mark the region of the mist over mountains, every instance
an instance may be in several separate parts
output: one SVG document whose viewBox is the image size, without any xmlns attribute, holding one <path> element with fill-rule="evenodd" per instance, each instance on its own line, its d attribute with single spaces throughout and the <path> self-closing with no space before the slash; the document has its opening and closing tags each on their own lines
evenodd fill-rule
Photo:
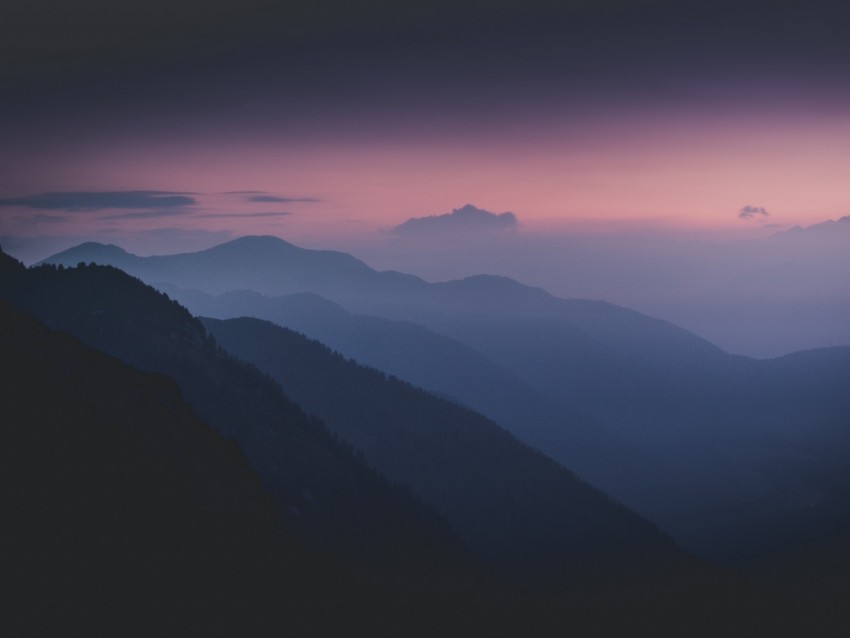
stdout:
<svg viewBox="0 0 850 638">
<path fill-rule="evenodd" d="M 612 222 L 601 228 L 556 228 L 535 231 L 533 224 L 511 233 L 473 233 L 432 237 L 424 233 L 404 235 L 393 233 L 379 241 L 336 242 L 336 246 L 354 253 L 379 269 L 394 269 L 416 274 L 430 281 L 457 279 L 482 273 L 503 275 L 543 288 L 559 297 L 599 299 L 623 305 L 683 326 L 731 353 L 766 358 L 809 348 L 850 344 L 847 321 L 850 280 L 850 227 L 845 218 L 787 230 L 765 224 L 736 237 L 702 235 L 682 230 L 638 230 Z M 444 220 L 450 216 L 444 215 L 424 219 Z"/>
<path fill-rule="evenodd" d="M 688 549 L 710 557 L 734 560 L 817 536 L 831 526 L 844 526 L 845 480 L 841 461 L 847 449 L 848 400 L 843 381 L 850 366 L 850 348 L 835 348 L 765 362 L 733 356 L 673 324 L 604 302 L 561 299 L 504 277 L 480 276 L 435 284 L 395 272 L 377 272 L 351 256 L 335 252 L 305 250 L 271 237 L 246 237 L 200 253 L 144 258 L 122 254 L 109 247 L 85 246 L 57 255 L 52 261 L 65 264 L 119 258 L 128 271 L 167 289 L 196 312 L 222 318 L 252 315 L 300 330 L 352 356 L 480 411 L 661 526 Z M 795 494 L 807 494 L 805 509 L 798 508 Z M 232 292 L 210 298 L 229 286 Z"/>
<path fill-rule="evenodd" d="M 94 500 L 75 520 L 81 535 L 95 534 L 99 519 L 120 512 L 111 501 L 110 464 L 120 461 L 108 424 L 86 406 L 85 396 L 99 396 L 98 365 L 79 377 L 78 403 L 56 402 L 63 389 L 53 374 L 73 374 L 75 365 L 48 328 L 68 330 L 88 344 L 72 346 L 84 357 L 105 358 L 92 345 L 145 370 L 156 371 L 180 409 L 206 437 L 221 441 L 245 477 L 245 460 L 255 478 L 240 479 L 264 490 L 260 519 L 239 519 L 245 533 L 269 539 L 255 549 L 273 559 L 258 564 L 252 551 L 230 554 L 227 561 L 249 583 L 235 592 L 224 571 L 195 590 L 202 603 L 215 605 L 206 588 L 239 604 L 208 613 L 189 606 L 180 617 L 188 622 L 199 612 L 219 630 L 238 625 L 252 633 L 275 623 L 327 632 L 341 622 L 384 636 L 414 622 L 414 633 L 454 633 L 473 626 L 508 635 L 531 627 L 547 633 L 593 626 L 615 631 L 624 624 L 644 627 L 667 626 L 725 626 L 728 621 L 713 614 L 717 590 L 737 593 L 726 601 L 754 622 L 750 609 L 770 601 L 742 580 L 691 558 L 653 525 L 589 486 L 541 454 L 524 447 L 495 424 L 457 405 L 332 357 L 321 347 L 271 325 L 265 351 L 291 359 L 297 378 L 286 381 L 303 400 L 325 414 L 338 434 L 364 448 L 358 451 L 329 434 L 321 422 L 304 414 L 270 378 L 219 349 L 197 320 L 165 296 L 113 267 L 95 266 L 25 268 L 4 256 L 0 265 L 0 295 L 40 319 L 3 317 L 14 356 L 3 361 L 29 371 L 18 379 L 22 404 L 44 400 L 55 412 L 14 410 L 21 417 L 7 426 L 36 439 L 19 448 L 14 468 L 29 468 L 41 479 L 51 500 L 34 502 L 28 482 L 11 488 L 28 535 L 30 511 L 39 507 L 62 520 L 68 497 L 53 488 L 65 466 L 31 465 L 53 438 L 43 428 L 61 420 L 69 437 L 82 436 L 83 450 L 106 470 L 85 479 Z M 94 613 L 87 620 L 94 629 L 111 626 L 146 603 L 151 628 L 166 624 L 174 589 L 161 587 L 159 600 L 147 604 L 137 587 L 157 587 L 171 568 L 127 588 L 114 583 L 115 574 L 97 570 L 73 574 L 86 587 L 47 589 L 41 618 L 49 625 L 60 622 L 61 610 L 83 597 L 116 600 L 115 615 Z M 122 562 L 121 549 L 143 542 L 155 561 L 184 563 L 179 548 L 184 541 L 160 507 L 187 507 L 160 502 L 157 490 L 149 486 L 122 494 L 131 511 L 139 498 L 151 501 L 142 511 L 160 532 L 148 539 L 133 517 L 114 530 L 119 547 L 103 549 L 103 561 L 118 560 L 133 580 L 141 564 Z M 170 456 L 171 445 L 155 428 L 170 427 L 154 412 L 122 399 L 139 380 L 99 401 L 129 419 L 157 452 Z M 75 546 L 54 535 L 40 536 L 32 551 L 85 561 L 88 555 L 65 557 Z M 188 562 L 175 587 L 207 578 Z M 210 488 L 213 513 L 217 491 L 232 491 L 228 471 Z M 39 363 L 26 330 L 53 359 Z M 197 444 L 185 439 L 174 452 L 188 459 Z M 74 453 L 68 460 L 73 474 L 85 469 L 84 457 Z M 227 538 L 211 534 L 211 552 L 226 551 Z M 330 394 L 315 404 L 316 384 L 330 381 Z M 205 481 L 191 474 L 183 478 L 166 473 L 163 483 Z M 364 458 L 404 483 L 389 484 Z M 210 518 L 195 517 L 191 508 L 181 514 L 200 526 Z M 48 577 L 56 566 L 48 560 L 38 571 Z M 26 563 L 4 558 L 20 574 Z M 319 410 L 328 399 L 340 410 Z M 100 429 L 84 434 L 92 418 Z M 218 434 L 192 416 L 195 410 Z M 312 583 L 330 582 L 320 594 Z M 248 339 L 262 333 L 249 324 Z M 110 358 L 117 371 L 131 368 Z M 104 579 L 91 589 L 85 578 Z M 142 468 L 162 461 L 139 460 Z M 177 385 L 187 404 L 173 394 Z M 327 604 L 332 614 L 316 611 Z"/>
<path fill-rule="evenodd" d="M 492 213 L 469 204 L 446 214 L 413 217 L 386 232 L 373 234 L 352 233 L 344 239 L 328 239 L 326 244 L 346 253 L 356 254 L 377 269 L 414 274 L 431 282 L 466 278 L 484 273 L 505 276 L 539 287 L 563 298 L 601 299 L 679 324 L 731 353 L 767 359 L 810 348 L 850 345 L 847 323 L 850 264 L 846 218 L 785 230 L 768 223 L 741 222 L 751 228 L 725 237 L 670 229 L 640 230 L 611 223 L 602 228 L 541 228 L 539 224 L 523 224 L 521 216 Z M 290 293 L 279 288 L 258 290 L 267 294 Z M 203 241 L 208 245 L 216 242 L 212 234 Z M 19 239 L 9 239 L 20 250 Z M 223 285 L 214 292 L 227 292 Z"/>
<path fill-rule="evenodd" d="M 43 322 L 133 366 L 173 377 L 190 409 L 221 435 L 233 440 L 275 506 L 277 524 L 318 558 L 330 552 L 372 583 L 356 604 L 367 610 L 384 589 L 414 577 L 422 602 L 447 585 L 451 592 L 437 617 L 456 624 L 458 609 L 472 605 L 461 617 L 472 623 L 481 609 L 520 582 L 537 593 L 503 609 L 504 617 L 525 627 L 531 616 L 548 628 L 576 623 L 576 607 L 559 602 L 563 595 L 594 610 L 619 609 L 644 624 L 634 593 L 645 587 L 654 606 L 670 604 L 690 622 L 702 615 L 718 582 L 754 611 L 779 600 L 685 554 L 751 571 L 772 565 L 771 585 L 778 593 L 804 581 L 829 593 L 842 586 L 839 576 L 786 577 L 796 555 L 822 565 L 819 551 L 850 537 L 850 477 L 845 460 L 850 450 L 849 348 L 823 348 L 763 361 L 732 355 L 674 324 L 605 302 L 560 298 L 505 277 L 482 275 L 435 284 L 404 273 L 377 271 L 344 252 L 306 250 L 273 237 L 245 237 L 202 252 L 140 258 L 112 245 L 83 244 L 29 270 L 3 255 L 0 286 L 3 299 Z M 178 303 L 118 268 L 166 291 L 196 315 L 218 318 L 199 321 Z M 402 596 L 398 604 L 416 614 L 424 609 Z M 669 584 L 676 581 L 682 590 L 671 598 Z M 340 578 L 340 596 L 353 581 Z M 286 539 L 272 542 L 286 555 Z M 246 555 L 240 569 L 255 571 Z"/>
</svg>

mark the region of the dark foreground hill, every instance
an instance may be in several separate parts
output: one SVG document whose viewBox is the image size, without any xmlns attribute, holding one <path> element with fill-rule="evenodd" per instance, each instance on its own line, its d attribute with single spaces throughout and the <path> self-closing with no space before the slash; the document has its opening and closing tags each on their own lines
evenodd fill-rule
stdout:
<svg viewBox="0 0 850 638">
<path fill-rule="evenodd" d="M 562 635 L 571 631 L 584 635 L 622 635 L 623 631 L 639 635 L 749 635 L 758 630 L 774 632 L 788 623 L 785 610 L 738 580 L 674 552 L 665 568 L 600 573 L 600 580 L 589 576 L 578 583 L 520 588 L 483 575 L 487 572 L 472 567 L 445 522 L 408 492 L 391 486 L 332 438 L 316 420 L 310 420 L 282 394 L 280 387 L 248 365 L 236 362 L 217 348 L 194 318 L 164 296 L 115 269 L 96 267 L 23 269 L 0 260 L 1 295 L 30 310 L 52 326 L 64 328 L 142 368 L 170 372 L 190 405 L 222 434 L 237 439 L 251 465 L 274 496 L 285 528 L 312 547 L 332 548 L 355 585 L 337 590 L 348 603 L 305 588 L 307 615 L 319 608 L 327 622 L 379 623 L 383 632 L 468 635 L 470 626 L 494 635 Z M 386 594 L 377 600 L 367 595 L 375 586 Z"/>
<path fill-rule="evenodd" d="M 162 375 L 141 372 L 86 346 L 66 334 L 54 332 L 0 301 L 0 372 L 3 412 L 0 476 L 4 523 L 0 532 L 4 614 L 0 624 L 8 635 L 33 636 L 64 635 L 332 635 L 347 631 L 385 634 L 445 632 L 490 622 L 483 610 L 502 599 L 483 586 L 479 595 L 447 590 L 448 574 L 433 570 L 431 582 L 423 574 L 399 587 L 398 576 L 360 564 L 357 572 L 338 557 L 310 550 L 283 527 L 273 499 L 264 490 L 238 447 L 202 422 L 182 399 L 176 384 Z M 504 600 L 506 621 L 535 618 Z"/>
<path fill-rule="evenodd" d="M 112 267 L 85 267 L 74 269 L 46 267 L 15 271 L 0 283 L 3 296 L 53 329 L 66 330 L 84 342 L 141 369 L 163 373 L 176 380 L 185 399 L 200 416 L 224 436 L 235 439 L 276 500 L 286 526 L 312 541 L 367 556 L 379 554 L 389 561 L 394 547 L 399 551 L 398 559 L 416 554 L 420 560 L 461 551 L 445 523 L 406 490 L 392 486 L 364 465 L 350 448 L 336 441 L 319 421 L 304 414 L 269 377 L 223 353 L 207 335 L 202 325 L 183 308 L 143 283 Z"/>
<path fill-rule="evenodd" d="M 273 501 L 263 491 L 239 449 L 202 423 L 181 398 L 177 386 L 163 376 L 139 372 L 80 343 L 67 335 L 49 331 L 34 320 L 0 302 L 0 371 L 4 412 L 0 451 L 4 516 L 2 531 L 2 578 L 15 594 L 4 599 L 4 625 L 11 630 L 9 614 L 30 626 L 29 635 L 108 630 L 118 634 L 160 631 L 171 623 L 188 631 L 194 618 L 206 630 L 241 617 L 245 623 L 267 613 L 261 594 L 286 567 L 298 573 L 308 587 L 310 578 L 293 542 L 278 524 Z M 276 586 L 295 586 L 297 579 Z"/>
</svg>

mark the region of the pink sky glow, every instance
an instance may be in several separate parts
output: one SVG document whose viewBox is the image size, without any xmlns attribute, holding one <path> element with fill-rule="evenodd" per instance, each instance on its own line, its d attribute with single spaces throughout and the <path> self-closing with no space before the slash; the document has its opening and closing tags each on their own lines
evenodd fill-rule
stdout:
<svg viewBox="0 0 850 638">
<path fill-rule="evenodd" d="M 170 138 L 130 134 L 115 138 L 70 139 L 60 150 L 21 156 L 11 173 L 20 177 L 17 195 L 50 191 L 147 189 L 196 193 L 197 204 L 179 215 L 117 218 L 108 211 L 73 212 L 73 220 L 61 221 L 20 208 L 3 210 L 0 234 L 30 236 L 45 234 L 123 233 L 164 227 L 228 232 L 234 235 L 270 233 L 296 241 L 316 241 L 388 228 L 414 216 L 442 214 L 467 203 L 495 212 L 515 211 L 525 232 L 563 227 L 624 230 L 643 227 L 717 231 L 811 224 L 850 213 L 850 192 L 845 185 L 850 169 L 850 118 L 840 115 L 817 116 L 764 114 L 755 111 L 746 116 L 722 114 L 655 116 L 525 121 L 510 129 L 471 131 L 469 135 L 405 134 L 366 137 L 298 136 L 282 131 L 227 132 L 211 136 L 187 134 Z M 307 202 L 248 202 L 246 196 L 226 191 L 263 191 L 276 196 L 319 200 Z M 770 215 L 740 220 L 736 214 L 745 204 L 765 208 Z"/>
</svg>

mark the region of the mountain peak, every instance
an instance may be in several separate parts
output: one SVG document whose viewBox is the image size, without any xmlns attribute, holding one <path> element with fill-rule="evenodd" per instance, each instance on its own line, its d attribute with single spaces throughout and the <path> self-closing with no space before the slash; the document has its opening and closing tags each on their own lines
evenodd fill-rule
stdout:
<svg viewBox="0 0 850 638">
<path fill-rule="evenodd" d="M 296 246 L 276 236 L 268 235 L 247 235 L 220 244 L 201 252 L 206 253 L 235 252 L 258 252 L 266 254 L 283 251 L 301 250 Z"/>
<path fill-rule="evenodd" d="M 246 235 L 220 245 L 264 246 L 292 246 L 294 245 L 276 236 L 270 235 Z"/>
<path fill-rule="evenodd" d="M 41 261 L 38 265 L 46 263 L 73 265 L 81 261 L 115 264 L 117 260 L 123 260 L 133 255 L 117 245 L 94 242 L 85 242 L 76 246 L 69 248 Z"/>
</svg>

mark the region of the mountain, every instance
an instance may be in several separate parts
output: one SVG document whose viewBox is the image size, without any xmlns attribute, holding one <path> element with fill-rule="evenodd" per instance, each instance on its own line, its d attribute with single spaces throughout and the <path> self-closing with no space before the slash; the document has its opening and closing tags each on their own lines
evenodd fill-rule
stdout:
<svg viewBox="0 0 850 638">
<path fill-rule="evenodd" d="M 74 267 L 81 262 L 115 266 L 150 283 L 168 283 L 184 288 L 197 289 L 215 293 L 247 288 L 272 294 L 281 294 L 304 291 L 305 287 L 341 291 L 349 287 L 356 289 L 376 285 L 390 292 L 400 286 L 425 284 L 416 278 L 395 273 L 377 273 L 363 263 L 346 253 L 303 249 L 275 237 L 259 236 L 240 238 L 201 252 L 164 256 L 138 257 L 113 246 L 94 243 L 86 243 L 59 253 L 41 262 Z"/>
<path fill-rule="evenodd" d="M 444 582 L 407 582 L 406 590 L 377 570 L 356 574 L 338 558 L 309 549 L 282 526 L 277 508 L 238 447 L 200 420 L 182 398 L 177 384 L 163 375 L 141 372 L 64 334 L 51 330 L 0 300 L 0 379 L 4 416 L 0 434 L 0 494 L 5 520 L 0 534 L 5 610 L 1 625 L 17 635 L 174 635 L 198 631 L 211 635 L 267 635 L 282 628 L 298 634 L 333 634 L 349 630 L 389 634 L 388 626 L 413 622 L 439 633 L 463 627 L 469 617 L 487 623 L 476 596 L 463 596 L 463 612 Z"/>
<path fill-rule="evenodd" d="M 848 352 L 839 348 L 805 368 L 793 361 L 791 373 L 779 375 L 779 363 L 732 356 L 673 324 L 604 302 L 558 298 L 504 277 L 482 276 L 435 284 L 396 273 L 379 273 L 352 259 L 299 249 L 274 238 L 244 238 L 209 251 L 165 258 L 173 272 L 158 271 L 159 280 L 212 293 L 232 285 L 269 295 L 310 291 L 342 306 L 346 311 L 413 323 L 447 339 L 482 358 L 552 405 L 566 406 L 561 424 L 530 410 L 528 432 L 550 432 L 544 436 L 522 434 L 519 421 L 502 423 L 546 453 L 568 461 L 563 452 L 573 442 L 573 457 L 594 458 L 581 468 L 616 498 L 635 507 L 693 552 L 727 560 L 751 557 L 765 548 L 819 535 L 830 526 L 843 525 L 847 484 L 841 472 L 830 477 L 819 471 L 829 448 L 840 454 L 850 453 L 839 433 L 846 427 L 847 395 L 826 382 L 846 367 Z M 630 449 L 641 452 L 619 473 L 588 473 Z M 799 493 L 826 495 L 815 502 L 820 515 L 808 518 L 792 506 Z M 205 268 L 209 279 L 217 273 L 217 285 L 204 287 L 180 270 L 186 262 L 192 264 L 186 273 Z M 461 380 L 445 394 L 471 405 L 472 385 Z M 829 392 L 799 394 L 797 387 L 809 387 L 808 379 Z M 792 409 L 779 410 L 776 397 L 797 397 Z M 502 384 L 498 391 L 507 402 L 515 395 Z M 217 250 L 230 256 L 218 263 L 212 254 Z M 801 439 L 811 446 L 803 454 L 797 447 Z M 300 277 L 310 267 L 316 267 L 315 275 Z M 589 440 L 573 433 L 595 432 Z M 385 344 L 400 331 L 387 331 Z M 596 433 L 590 423 L 605 424 Z M 408 370 L 427 358 L 409 362 Z M 342 334 L 336 343 L 352 340 Z M 256 265 L 262 256 L 267 269 Z"/>
<path fill-rule="evenodd" d="M 540 450 L 604 491 L 613 493 L 629 507 L 652 512 L 653 502 L 670 489 L 666 476 L 682 471 L 637 441 L 627 441 L 592 416 L 534 390 L 515 375 L 463 343 L 436 333 L 416 323 L 351 314 L 338 305 L 312 293 L 305 293 L 269 298 L 250 291 L 237 291 L 216 296 L 164 286 L 165 290 L 177 298 L 195 314 L 222 319 L 250 316 L 269 320 L 318 340 L 344 355 L 468 407 L 492 419 L 524 442 Z M 637 490 L 635 476 L 644 478 Z"/>
<path fill-rule="evenodd" d="M 646 522 L 586 484 L 548 458 L 526 447 L 492 422 L 471 411 L 335 354 L 323 345 L 268 322 L 248 318 L 223 321 L 204 319 L 204 325 L 225 349 L 254 364 L 277 380 L 300 405 L 323 420 L 334 433 L 363 453 L 366 461 L 390 479 L 407 485 L 443 514 L 468 545 L 494 564 L 507 564 L 511 570 L 556 578 L 601 563 L 625 568 L 628 564 L 657 564 L 662 556 L 675 556 L 674 544 Z"/>
<path fill-rule="evenodd" d="M 385 551 L 388 544 L 429 543 L 441 538 L 440 522 L 387 488 L 383 499 L 397 498 L 394 505 L 379 503 L 380 481 L 359 468 L 355 457 L 337 452 L 331 457 L 334 441 L 317 422 L 309 420 L 268 378 L 219 352 L 201 324 L 167 297 L 111 267 L 86 266 L 70 269 L 43 266 L 26 272 L 10 287 L 8 296 L 51 326 L 69 330 L 86 341 L 141 368 L 165 372 L 174 377 L 197 412 L 226 435 L 236 437 L 254 467 L 279 499 L 287 528 L 303 527 L 310 537 L 348 546 Z M 417 434 L 400 449 L 417 448 L 416 440 L 435 437 L 443 442 L 435 457 L 384 454 L 385 464 L 374 464 L 364 445 L 342 436 L 393 481 L 409 486 L 425 500 L 434 495 L 404 474 L 388 470 L 401 467 L 437 470 L 452 458 L 457 470 L 481 466 L 480 474 L 460 475 L 439 485 L 440 506 L 451 496 L 451 522 L 469 544 L 476 543 L 489 563 L 516 567 L 526 561 L 532 574 L 546 570 L 563 575 L 584 561 L 611 560 L 616 548 L 636 546 L 616 562 L 635 560 L 656 545 L 661 553 L 677 554 L 673 543 L 624 508 L 619 509 L 543 456 L 529 451 L 495 425 L 473 413 L 424 393 L 394 386 L 390 392 L 382 388 L 375 405 L 385 411 L 405 401 L 396 395 L 407 392 L 411 400 L 426 406 L 413 425 Z M 466 495 L 455 485 L 464 482 L 498 485 L 497 480 L 508 481 L 499 488 Z M 360 408 L 335 414 L 334 431 L 351 426 Z M 391 429 L 380 432 L 372 446 L 395 440 L 400 434 Z M 292 357 L 293 343 L 275 345 L 279 357 Z M 455 439 L 452 430 L 484 432 Z M 307 407 L 318 416 L 328 416 L 313 401 Z M 262 334 L 272 340 L 280 329 L 269 326 Z M 315 375 L 306 384 L 329 383 Z M 532 487 L 526 494 L 517 491 L 526 481 Z M 439 474 L 424 475 L 432 486 Z M 398 512 L 394 521 L 385 510 Z M 547 529 L 548 537 L 535 536 Z M 304 367 L 317 365 L 305 359 Z"/>
<path fill-rule="evenodd" d="M 549 317 L 568 321 L 591 338 L 613 340 L 609 345 L 647 353 L 665 343 L 689 348 L 697 354 L 720 354 L 719 349 L 672 324 L 603 302 L 559 299 L 538 288 L 528 287 L 507 278 L 483 275 L 444 283 L 430 284 L 416 277 L 395 272 L 378 272 L 346 253 L 302 249 L 274 237 L 243 237 L 205 251 L 177 255 L 127 258 L 102 245 L 88 243 L 52 256 L 43 262 L 57 265 L 74 266 L 81 262 L 114 265 L 152 284 L 164 284 L 216 294 L 237 290 L 249 290 L 272 296 L 303 292 L 313 292 L 340 304 L 349 311 L 423 322 L 443 316 L 494 314 L 517 317 Z"/>
<path fill-rule="evenodd" d="M 404 556 L 433 557 L 460 551 L 445 523 L 407 492 L 386 483 L 359 460 L 351 449 L 337 443 L 318 420 L 309 417 L 287 398 L 278 385 L 252 367 L 235 360 L 220 351 L 195 318 L 164 295 L 114 268 L 91 266 L 69 269 L 46 266 L 20 272 L 3 280 L 2 296 L 42 320 L 49 328 L 67 330 L 86 343 L 140 369 L 165 373 L 177 381 L 186 400 L 203 419 L 225 436 L 234 438 L 276 499 L 286 527 L 316 543 L 366 555 L 382 555 L 388 560 L 404 561 Z"/>
<path fill-rule="evenodd" d="M 487 577 L 440 517 L 402 486 L 390 485 L 314 419 L 303 414 L 269 378 L 218 349 L 191 315 L 159 293 L 113 268 L 94 267 L 26 269 L 0 252 L 0 285 L 3 357 L 3 503 L 12 519 L 3 527 L 4 582 L 16 584 L 24 622 L 49 633 L 88 629 L 134 635 L 182 633 L 180 627 L 206 628 L 212 635 L 265 635 L 277 625 L 294 632 L 325 635 L 353 629 L 376 635 L 396 635 L 400 626 L 429 635 L 471 627 L 567 622 L 559 612 L 528 611 L 524 593 Z M 139 371 L 65 334 L 54 332 L 7 305 L 9 300 L 33 310 L 51 323 L 118 353 L 141 369 L 172 372 L 180 386 L 161 374 Z M 193 412 L 202 413 L 215 429 L 208 428 Z"/>
<path fill-rule="evenodd" d="M 297 583 L 277 577 L 289 570 L 304 577 L 304 586 L 311 586 L 298 546 L 278 524 L 274 503 L 264 492 L 240 451 L 195 416 L 172 381 L 160 375 L 140 372 L 84 345 L 65 334 L 50 331 L 36 321 L 0 301 L 0 335 L 3 418 L 0 463 L 4 512 L 1 558 L 4 582 L 15 586 L 7 592 L 5 626 L 16 616 L 36 633 L 101 631 L 125 633 L 128 617 L 139 621 L 132 633 L 157 632 L 194 618 L 199 627 L 237 627 L 232 622 L 241 614 L 248 628 L 273 610 L 261 592 L 274 586 L 283 591 Z M 197 593 L 193 600 L 185 600 L 185 590 Z M 249 573 L 252 581 L 238 585 Z"/>
<path fill-rule="evenodd" d="M 796 240 L 802 237 L 816 235 L 823 237 L 831 236 L 837 239 L 846 241 L 846 239 L 850 233 L 850 215 L 846 215 L 835 220 L 829 220 L 806 227 L 796 226 L 775 235 L 774 240 L 785 240 L 789 239 Z"/>
<path fill-rule="evenodd" d="M 786 610 L 736 578 L 695 562 L 675 551 L 643 570 L 611 578 L 593 571 L 568 588 L 539 585 L 520 589 L 473 569 L 441 520 L 404 490 L 387 484 L 314 421 L 307 421 L 270 379 L 218 349 L 188 313 L 162 295 L 115 269 L 89 266 L 70 269 L 46 267 L 25 270 L 0 253 L 0 297 L 29 308 L 45 320 L 122 354 L 136 366 L 170 371 L 190 405 L 219 432 L 236 437 L 250 465 L 274 498 L 279 519 L 298 544 L 308 542 L 307 552 L 296 551 L 304 569 L 283 569 L 293 587 L 255 578 L 250 569 L 235 580 L 251 605 L 246 612 L 237 597 L 218 606 L 217 611 L 233 612 L 242 633 L 267 634 L 268 627 L 252 631 L 268 617 L 244 616 L 271 599 L 287 631 L 301 632 L 300 620 L 307 618 L 306 632 L 339 632 L 338 622 L 370 634 L 468 634 L 475 628 L 496 635 L 514 635 L 525 630 L 540 635 L 584 634 L 619 635 L 625 630 L 655 634 L 750 634 L 758 628 L 790 627 Z M 183 593 L 182 616 L 198 627 L 198 603 L 218 604 L 202 590 Z M 52 394 L 30 379 L 24 382 L 28 399 L 50 405 Z M 115 402 L 135 414 L 138 406 L 116 390 Z M 125 634 L 132 615 L 117 607 L 114 613 Z M 633 549 L 610 547 L 609 558 L 631 553 Z M 145 522 L 161 532 L 168 529 L 158 517 Z M 225 623 L 216 625 L 209 633 L 231 633 Z M 67 356 L 52 365 L 64 374 Z M 603 528 L 604 537 L 615 538 L 619 532 Z M 192 458 L 192 450 L 181 450 L 180 460 Z M 276 573 L 280 562 L 270 561 L 269 568 Z M 146 605 L 147 618 L 159 609 Z M 125 575 L 137 578 L 135 564 Z M 51 596 L 35 599 L 53 605 Z"/>
</svg>

